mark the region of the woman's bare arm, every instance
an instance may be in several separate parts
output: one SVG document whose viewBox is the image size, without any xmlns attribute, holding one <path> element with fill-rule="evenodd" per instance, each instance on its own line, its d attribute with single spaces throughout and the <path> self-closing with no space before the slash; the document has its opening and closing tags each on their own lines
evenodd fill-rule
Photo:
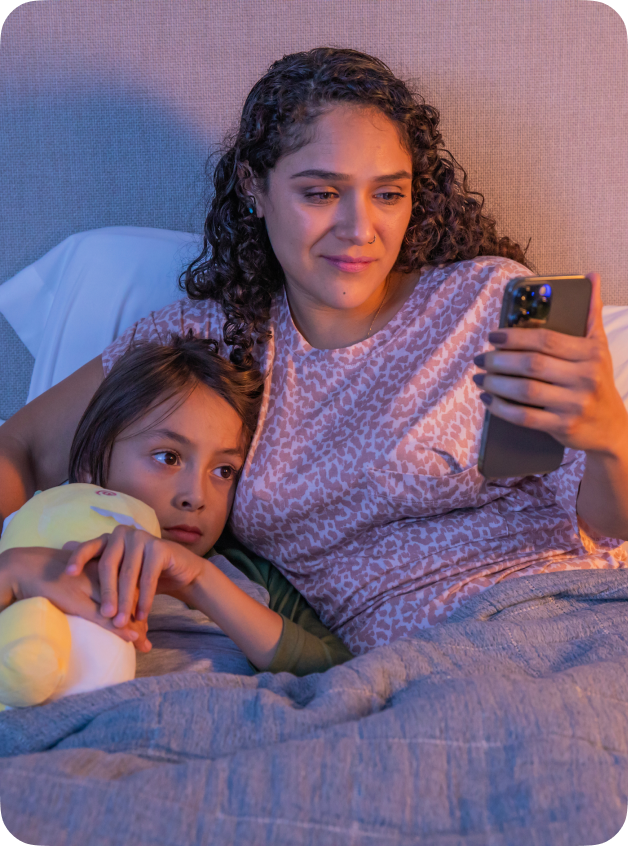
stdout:
<svg viewBox="0 0 628 846">
<path fill-rule="evenodd" d="M 44 490 L 62 483 L 67 479 L 70 448 L 76 427 L 92 396 L 104 378 L 102 360 L 100 355 L 21 409 L 0 427 L 0 526 L 5 517 L 19 508 L 39 489 Z"/>
</svg>

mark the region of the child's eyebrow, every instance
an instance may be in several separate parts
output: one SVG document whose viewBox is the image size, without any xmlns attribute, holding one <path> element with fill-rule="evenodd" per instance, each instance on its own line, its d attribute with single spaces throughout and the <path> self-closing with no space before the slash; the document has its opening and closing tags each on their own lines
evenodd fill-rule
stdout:
<svg viewBox="0 0 628 846">
<path fill-rule="evenodd" d="M 174 431 L 167 429 L 148 429 L 138 434 L 144 437 L 164 437 L 175 441 L 184 445 L 190 445 L 191 441 L 183 435 Z"/>
<path fill-rule="evenodd" d="M 177 442 L 183 445 L 190 445 L 192 442 L 182 434 L 168 429 L 163 428 L 161 429 L 150 429 L 140 433 L 141 436 L 146 437 L 164 437 Z M 242 457 L 243 455 L 242 449 L 236 447 L 232 448 L 228 448 L 219 449 L 219 454 L 232 455 Z"/>
</svg>

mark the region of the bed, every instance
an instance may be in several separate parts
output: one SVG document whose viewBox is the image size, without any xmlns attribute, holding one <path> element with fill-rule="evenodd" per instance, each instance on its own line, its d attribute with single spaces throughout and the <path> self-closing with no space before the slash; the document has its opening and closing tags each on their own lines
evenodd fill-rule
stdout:
<svg viewBox="0 0 628 846">
<path fill-rule="evenodd" d="M 529 256 L 542 274 L 600 271 L 617 386 L 628 399 L 628 288 L 624 256 L 628 254 L 627 55 L 624 24 L 607 5 L 573 0 L 411 2 L 334 0 L 263 3 L 241 0 L 223 4 L 201 2 L 56 0 L 22 5 L 5 23 L 0 50 L 3 192 L 0 264 L 0 420 L 97 354 L 131 322 L 177 297 L 176 277 L 198 242 L 203 203 L 203 167 L 207 151 L 232 124 L 247 89 L 275 57 L 324 42 L 377 53 L 402 75 L 414 78 L 427 99 L 442 110 L 444 135 L 503 231 L 529 247 Z M 383 844 L 586 846 L 607 841 L 624 825 L 628 794 L 628 570 L 557 573 L 505 581 L 463 605 L 447 623 L 379 649 L 317 676 L 224 673 L 218 663 L 152 676 L 35 708 L 0 714 L 0 806 L 4 822 L 17 839 L 41 846 L 170 846 L 244 843 L 299 846 Z"/>
</svg>

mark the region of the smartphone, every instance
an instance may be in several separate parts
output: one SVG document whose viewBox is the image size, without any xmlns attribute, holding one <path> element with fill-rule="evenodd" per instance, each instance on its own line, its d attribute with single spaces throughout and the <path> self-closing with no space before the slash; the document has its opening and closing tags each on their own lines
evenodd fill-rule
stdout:
<svg viewBox="0 0 628 846">
<path fill-rule="evenodd" d="M 544 276 L 517 278 L 508 283 L 504 293 L 499 328 L 515 327 L 533 330 L 540 327 L 574 336 L 585 336 L 591 295 L 591 281 L 583 276 Z M 478 463 L 479 471 L 487 478 L 515 477 L 548 473 L 558 468 L 563 460 L 564 447 L 547 433 L 516 425 L 493 415 L 486 409 Z"/>
</svg>

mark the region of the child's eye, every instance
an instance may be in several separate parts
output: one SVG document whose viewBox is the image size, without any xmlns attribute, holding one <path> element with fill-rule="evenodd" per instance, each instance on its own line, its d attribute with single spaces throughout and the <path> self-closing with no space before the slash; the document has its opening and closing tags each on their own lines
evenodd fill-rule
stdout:
<svg viewBox="0 0 628 846">
<path fill-rule="evenodd" d="M 228 480 L 233 479 L 236 473 L 233 467 L 227 465 L 219 467 L 213 472 L 218 476 L 223 479 Z"/>
<path fill-rule="evenodd" d="M 175 452 L 169 451 L 162 451 L 152 455 L 158 461 L 168 466 L 176 466 L 179 461 L 179 456 Z"/>
</svg>

